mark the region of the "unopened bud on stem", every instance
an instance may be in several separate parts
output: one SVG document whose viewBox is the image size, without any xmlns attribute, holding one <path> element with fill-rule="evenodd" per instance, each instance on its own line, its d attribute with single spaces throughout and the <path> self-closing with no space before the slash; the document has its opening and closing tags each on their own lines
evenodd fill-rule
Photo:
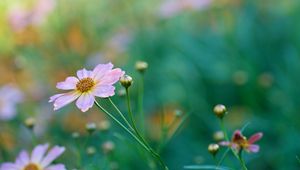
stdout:
<svg viewBox="0 0 300 170">
<path fill-rule="evenodd" d="M 217 117 L 219 117 L 221 119 L 226 115 L 227 111 L 226 107 L 224 105 L 220 104 L 219 104 L 215 106 L 213 110 Z"/>
<path fill-rule="evenodd" d="M 127 89 L 129 87 L 130 87 L 133 82 L 133 81 L 132 77 L 128 75 L 125 75 L 121 77 L 120 80 L 121 85 Z"/>
</svg>

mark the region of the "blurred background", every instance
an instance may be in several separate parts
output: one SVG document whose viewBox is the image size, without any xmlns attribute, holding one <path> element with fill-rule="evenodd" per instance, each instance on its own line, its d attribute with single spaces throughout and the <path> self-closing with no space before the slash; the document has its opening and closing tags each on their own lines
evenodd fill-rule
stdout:
<svg viewBox="0 0 300 170">
<path fill-rule="evenodd" d="M 140 76 L 134 67 L 136 61 L 142 60 L 148 62 L 149 68 L 145 74 L 145 95 L 144 104 L 147 122 L 147 137 L 155 147 L 161 135 L 159 128 L 161 121 L 159 113 L 164 112 L 166 117 L 166 123 L 171 123 L 178 108 L 185 114 L 189 115 L 184 124 L 161 151 L 162 156 L 171 170 L 183 169 L 183 165 L 195 165 L 214 164 L 212 157 L 207 151 L 207 146 L 214 141 L 213 134 L 220 130 L 218 120 L 212 112 L 214 105 L 221 103 L 227 106 L 229 113 L 225 119 L 229 134 L 250 122 L 243 134 L 247 136 L 260 131 L 265 135 L 260 142 L 261 150 L 258 154 L 247 154 L 246 159 L 249 169 L 271 169 L 286 170 L 299 169 L 300 165 L 296 158 L 300 153 L 300 97 L 300 21 L 300 0 L 125 0 L 0 0 L 0 7 L 0 162 L 13 161 L 21 149 L 29 150 L 33 147 L 32 134 L 22 123 L 27 117 L 34 117 L 36 121 L 34 133 L 39 143 L 49 142 L 53 145 L 59 144 L 67 147 L 66 153 L 57 161 L 65 163 L 68 169 L 119 169 L 123 170 L 142 169 L 149 169 L 148 163 L 141 158 L 141 150 L 125 132 L 114 124 L 95 108 L 86 113 L 82 113 L 72 104 L 56 112 L 48 101 L 50 96 L 59 92 L 55 87 L 56 82 L 62 81 L 68 76 L 74 75 L 79 68 L 91 69 L 99 63 L 112 62 L 116 67 L 120 67 L 133 77 L 135 82 L 131 88 L 132 105 L 137 113 L 137 94 Z M 100 130 L 86 141 L 85 123 L 95 120 Z M 125 99 L 116 95 L 112 99 L 126 112 Z M 238 167 L 238 162 L 229 156 L 224 165 Z M 81 160 L 76 151 L 85 140 L 89 147 L 80 149 Z M 83 162 L 81 166 L 73 161 L 79 159 Z M 117 84 L 117 93 L 122 88 Z"/>
</svg>

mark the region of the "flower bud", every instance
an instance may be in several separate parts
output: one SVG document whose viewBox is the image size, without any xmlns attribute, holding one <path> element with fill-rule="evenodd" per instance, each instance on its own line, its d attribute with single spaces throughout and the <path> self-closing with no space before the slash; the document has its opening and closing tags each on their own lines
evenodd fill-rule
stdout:
<svg viewBox="0 0 300 170">
<path fill-rule="evenodd" d="M 137 61 L 135 65 L 136 70 L 140 72 L 140 73 L 144 73 L 145 71 L 148 67 L 148 63 L 143 61 Z"/>
<path fill-rule="evenodd" d="M 227 111 L 226 107 L 224 105 L 220 104 L 219 104 L 215 106 L 213 110 L 217 117 L 219 117 L 221 119 L 226 115 Z"/>
<path fill-rule="evenodd" d="M 77 139 L 81 136 L 80 135 L 78 132 L 73 132 L 72 134 L 72 138 Z"/>
<path fill-rule="evenodd" d="M 94 155 L 96 152 L 96 148 L 92 146 L 88 146 L 90 147 L 87 147 L 86 152 L 88 155 Z"/>
<path fill-rule="evenodd" d="M 224 140 L 224 133 L 221 131 L 216 131 L 213 135 L 213 139 L 216 141 L 220 141 Z"/>
<path fill-rule="evenodd" d="M 31 117 L 30 117 L 26 119 L 25 118 L 24 125 L 29 129 L 33 129 L 35 125 L 36 121 L 35 118 Z"/>
<path fill-rule="evenodd" d="M 108 120 L 104 120 L 100 122 L 99 121 L 98 126 L 100 131 L 107 131 L 110 127 L 111 125 L 109 121 Z"/>
<path fill-rule="evenodd" d="M 217 144 L 211 144 L 208 146 L 208 150 L 214 157 L 216 155 L 219 150 L 219 145 Z"/>
<path fill-rule="evenodd" d="M 131 78 L 129 75 L 125 75 L 121 77 L 120 80 L 121 85 L 127 89 L 129 87 L 130 87 L 133 82 L 132 76 Z"/>
<path fill-rule="evenodd" d="M 92 123 L 87 123 L 86 125 L 86 129 L 89 134 L 92 134 L 96 129 L 97 128 L 95 123 L 91 122 Z"/>
<path fill-rule="evenodd" d="M 102 149 L 105 154 L 109 154 L 110 153 L 114 150 L 115 146 L 113 142 L 111 141 L 107 141 L 102 144 Z"/>
</svg>

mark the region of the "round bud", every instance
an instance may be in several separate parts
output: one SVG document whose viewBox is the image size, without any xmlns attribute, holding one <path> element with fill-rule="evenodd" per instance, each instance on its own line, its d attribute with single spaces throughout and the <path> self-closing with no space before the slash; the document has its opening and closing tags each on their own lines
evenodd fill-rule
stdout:
<svg viewBox="0 0 300 170">
<path fill-rule="evenodd" d="M 24 125 L 29 129 L 33 129 L 35 125 L 36 121 L 35 118 L 31 117 L 30 117 L 26 119 L 25 118 Z"/>
<path fill-rule="evenodd" d="M 94 155 L 96 152 L 96 148 L 92 146 L 88 146 L 90 147 L 87 147 L 86 152 L 88 155 Z"/>
<path fill-rule="evenodd" d="M 92 134 L 96 129 L 97 128 L 95 123 L 91 122 L 92 123 L 87 123 L 86 125 L 86 129 L 89 134 Z"/>
<path fill-rule="evenodd" d="M 220 141 L 224 140 L 224 133 L 221 131 L 216 131 L 213 135 L 213 139 L 216 141 Z"/>
<path fill-rule="evenodd" d="M 115 144 L 111 141 L 107 141 L 102 144 L 102 149 L 105 154 L 109 154 L 110 153 L 114 150 L 115 146 Z"/>
<path fill-rule="evenodd" d="M 226 115 L 227 111 L 226 107 L 224 105 L 220 104 L 219 104 L 215 106 L 213 110 L 217 117 L 219 117 L 221 119 Z"/>
<path fill-rule="evenodd" d="M 77 132 L 73 132 L 72 134 L 72 138 L 76 139 L 80 137 L 80 134 Z"/>
<path fill-rule="evenodd" d="M 110 127 L 111 125 L 109 121 L 107 120 L 103 120 L 99 122 L 98 125 L 100 131 L 107 131 Z"/>
<path fill-rule="evenodd" d="M 125 75 L 121 77 L 120 80 L 121 85 L 127 89 L 129 87 L 130 87 L 133 82 L 133 81 L 132 77 L 128 75 Z"/>
<path fill-rule="evenodd" d="M 136 70 L 142 73 L 146 72 L 145 71 L 148 67 L 148 63 L 143 61 L 137 61 L 135 65 Z"/>
<path fill-rule="evenodd" d="M 214 157 L 216 155 L 219 150 L 219 145 L 217 144 L 211 144 L 208 146 L 208 150 Z"/>
</svg>

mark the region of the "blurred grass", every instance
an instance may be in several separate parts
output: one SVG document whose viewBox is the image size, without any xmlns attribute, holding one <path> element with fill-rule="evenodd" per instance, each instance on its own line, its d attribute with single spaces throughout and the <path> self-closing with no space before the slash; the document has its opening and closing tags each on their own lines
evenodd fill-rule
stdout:
<svg viewBox="0 0 300 170">
<path fill-rule="evenodd" d="M 42 141 L 48 141 L 54 144 L 60 144 L 71 148 L 75 146 L 71 134 L 62 122 L 77 111 L 73 105 L 54 113 L 47 101 L 49 96 L 56 93 L 55 83 L 62 80 L 68 75 L 73 75 L 77 69 L 84 67 L 90 68 L 96 64 L 111 61 L 117 66 L 122 66 L 136 81 L 139 75 L 134 71 L 134 63 L 138 60 L 146 60 L 150 66 L 146 73 L 145 94 L 145 109 L 149 118 L 166 106 L 174 106 L 192 113 L 184 127 L 163 151 L 162 155 L 171 169 L 181 169 L 184 165 L 200 163 L 205 164 L 213 164 L 213 160 L 207 152 L 207 145 L 213 141 L 212 136 L 213 132 L 219 129 L 217 120 L 211 111 L 215 104 L 222 103 L 229 107 L 229 114 L 225 120 L 230 131 L 242 127 L 247 121 L 251 123 L 245 131 L 246 136 L 261 130 L 264 134 L 261 144 L 261 153 L 246 156 L 250 169 L 299 169 L 299 164 L 294 156 L 299 155 L 300 125 L 299 109 L 300 59 L 300 26 L 299 19 L 300 2 L 296 0 L 272 0 L 261 1 L 257 0 L 213 1 L 207 8 L 196 10 L 185 10 L 167 19 L 159 15 L 160 1 L 141 1 L 133 0 L 127 1 L 117 0 L 109 1 L 91 0 L 87 3 L 83 0 L 63 0 L 57 2 L 56 7 L 48 17 L 46 22 L 37 27 L 29 27 L 20 32 L 14 32 L 7 21 L 7 14 L 13 3 L 26 3 L 19 1 L 0 1 L 0 8 L 0 66 L 1 84 L 12 83 L 19 85 L 27 97 L 19 109 L 19 116 L 15 120 L 8 122 L 1 122 L 1 136 L 7 132 L 13 132 L 13 147 L 2 148 L 11 161 L 23 145 L 23 138 L 30 148 L 29 134 L 20 124 L 25 117 L 37 115 L 42 119 L 53 120 L 50 122 L 44 121 L 42 125 L 47 127 L 42 134 Z M 118 140 L 114 132 L 124 135 L 120 129 L 114 128 L 106 134 L 97 133 L 99 139 L 90 141 L 99 149 L 99 142 L 107 138 L 116 142 L 116 152 L 109 161 L 101 153 L 97 154 L 105 167 L 107 162 L 118 162 L 120 169 L 138 169 L 145 168 L 145 162 L 138 163 L 140 155 L 128 139 Z M 68 167 L 73 168 L 72 161 L 73 153 L 69 150 L 62 159 L 66 162 Z M 123 98 L 113 97 L 125 110 Z M 138 81 L 134 82 L 133 96 L 137 93 Z M 136 107 L 136 100 L 132 103 Z"/>
</svg>

